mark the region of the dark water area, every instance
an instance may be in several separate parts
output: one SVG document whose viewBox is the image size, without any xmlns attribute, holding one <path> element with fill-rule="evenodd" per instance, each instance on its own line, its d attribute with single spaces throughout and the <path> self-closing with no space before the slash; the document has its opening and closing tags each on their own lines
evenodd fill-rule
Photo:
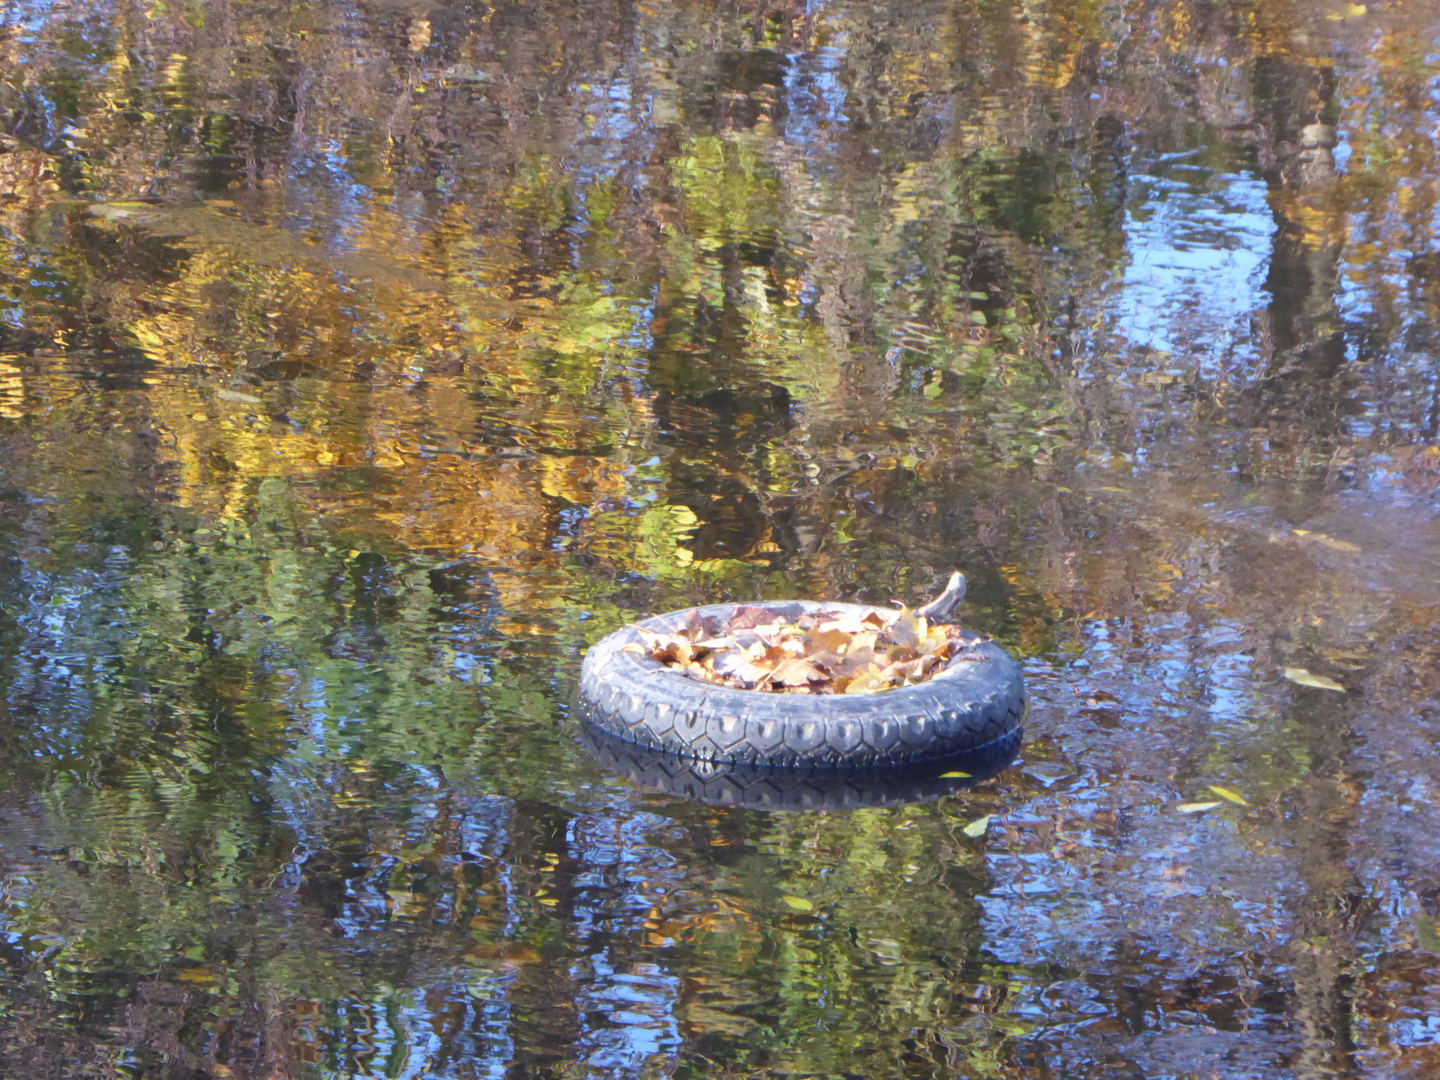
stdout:
<svg viewBox="0 0 1440 1080">
<path fill-rule="evenodd" d="M 389 0 L 0 0 L 0 1075 L 23 1078 L 576 1078 L 580 1077 L 1431 1078 L 1440 1075 L 1440 327 L 1440 4 L 1007 0 L 667 4 Z M 971 581 L 960 617 L 1022 658 L 1032 702 L 1018 758 L 994 777 L 802 810 L 758 812 L 588 750 L 571 703 L 585 648 L 641 614 L 738 598 L 927 599 L 958 566 Z"/>
</svg>

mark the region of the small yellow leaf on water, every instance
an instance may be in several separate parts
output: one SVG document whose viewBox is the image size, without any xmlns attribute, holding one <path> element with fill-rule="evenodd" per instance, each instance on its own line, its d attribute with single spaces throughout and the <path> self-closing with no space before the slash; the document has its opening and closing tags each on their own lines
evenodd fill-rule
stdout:
<svg viewBox="0 0 1440 1080">
<path fill-rule="evenodd" d="M 978 837 L 983 836 L 986 832 L 993 815 L 984 815 L 964 827 L 962 831 L 966 836 L 973 837 Z"/>
<path fill-rule="evenodd" d="M 1212 784 L 1208 786 L 1208 790 L 1226 800 L 1239 805 L 1248 807 L 1250 805 L 1244 797 L 1232 790 L 1221 786 Z"/>
<path fill-rule="evenodd" d="M 1323 533 L 1319 533 L 1297 528 L 1291 531 L 1295 535 L 1331 548 L 1335 550 L 1353 553 L 1357 553 L 1363 550 L 1360 546 L 1353 543 L 1335 538 Z"/>
<path fill-rule="evenodd" d="M 1301 667 L 1287 667 L 1282 670 L 1285 678 L 1300 685 L 1310 687 L 1344 692 L 1345 688 L 1341 683 L 1324 676 L 1316 675 Z"/>
<path fill-rule="evenodd" d="M 793 909 L 800 912 L 807 912 L 813 910 L 814 906 L 812 902 L 801 897 L 790 895 L 782 895 L 781 900 Z"/>
<path fill-rule="evenodd" d="M 1219 807 L 1223 803 L 1216 801 L 1208 801 L 1204 802 L 1195 802 L 1181 803 L 1176 806 L 1176 810 L 1180 813 L 1185 814 L 1192 814 L 1204 812 Z"/>
<path fill-rule="evenodd" d="M 943 773 L 938 777 L 942 779 L 961 778 L 971 778 L 973 774 L 963 771 L 956 770 Z"/>
</svg>

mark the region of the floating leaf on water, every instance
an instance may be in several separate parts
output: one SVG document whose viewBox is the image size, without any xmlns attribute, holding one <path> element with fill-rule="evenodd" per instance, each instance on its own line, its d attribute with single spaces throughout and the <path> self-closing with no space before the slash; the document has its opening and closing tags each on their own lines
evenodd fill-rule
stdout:
<svg viewBox="0 0 1440 1080">
<path fill-rule="evenodd" d="M 484 71 L 471 66 L 460 64 L 456 64 L 443 69 L 441 73 L 445 78 L 459 82 L 483 83 L 491 80 L 491 76 Z"/>
<path fill-rule="evenodd" d="M 1218 785 L 1208 785 L 1208 790 L 1228 801 L 1238 805 L 1247 807 L 1251 805 L 1243 796 L 1232 790 Z"/>
<path fill-rule="evenodd" d="M 261 404 L 261 399 L 253 395 L 236 391 L 222 389 L 216 392 L 216 397 L 220 400 L 240 404 L 257 405 Z"/>
<path fill-rule="evenodd" d="M 955 770 L 940 774 L 940 779 L 965 778 L 971 778 L 973 775 L 965 771 Z"/>
<path fill-rule="evenodd" d="M 1437 920 L 1422 911 L 1412 913 L 1411 920 L 1416 932 L 1416 945 L 1422 951 L 1434 954 L 1440 954 L 1440 933 L 1437 933 Z"/>
<path fill-rule="evenodd" d="M 1363 550 L 1359 545 L 1332 537 L 1326 534 L 1298 528 L 1291 530 L 1294 536 L 1303 538 L 1307 542 L 1318 543 L 1331 549 L 1349 553 L 1358 553 Z"/>
<path fill-rule="evenodd" d="M 786 894 L 782 894 L 781 899 L 785 904 L 794 910 L 800 912 L 808 912 L 814 910 L 814 904 L 810 901 L 801 897 Z"/>
<path fill-rule="evenodd" d="M 1282 670 L 1285 678 L 1299 685 L 1316 688 L 1344 692 L 1345 688 L 1342 684 L 1327 677 L 1314 674 L 1302 667 L 1287 667 Z"/>
<path fill-rule="evenodd" d="M 1192 814 L 1201 813 L 1222 806 L 1224 803 L 1217 801 L 1207 801 L 1203 802 L 1188 802 L 1178 804 L 1175 809 L 1182 814 Z"/>
<path fill-rule="evenodd" d="M 962 831 L 965 835 L 974 838 L 982 837 L 987 831 L 990 822 L 993 816 L 987 814 L 977 819 L 964 827 Z"/>
</svg>

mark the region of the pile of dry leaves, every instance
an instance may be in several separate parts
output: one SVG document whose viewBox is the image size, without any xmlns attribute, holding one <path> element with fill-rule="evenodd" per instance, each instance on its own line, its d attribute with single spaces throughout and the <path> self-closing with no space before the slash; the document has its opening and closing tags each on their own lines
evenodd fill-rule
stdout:
<svg viewBox="0 0 1440 1080">
<path fill-rule="evenodd" d="M 675 633 L 655 633 L 636 626 L 644 644 L 625 645 L 625 649 L 646 655 L 687 676 L 739 689 L 784 693 L 833 694 L 867 694 L 922 682 L 982 640 L 949 623 L 932 623 L 924 616 L 903 608 L 895 612 L 871 612 L 862 617 L 837 611 L 803 615 L 795 622 L 781 620 L 773 610 L 742 605 L 726 623 L 693 610 Z"/>
</svg>

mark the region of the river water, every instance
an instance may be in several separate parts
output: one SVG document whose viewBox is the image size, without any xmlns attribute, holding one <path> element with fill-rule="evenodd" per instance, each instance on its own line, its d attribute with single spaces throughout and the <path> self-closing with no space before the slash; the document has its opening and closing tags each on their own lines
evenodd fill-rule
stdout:
<svg viewBox="0 0 1440 1080">
<path fill-rule="evenodd" d="M 0 1070 L 6 1077 L 285 1078 L 389 1077 L 1428 1078 L 1440 1075 L 1440 364 L 1440 159 L 1440 4 L 1278 0 L 820 0 L 647 3 L 526 0 L 0 0 Z M 626 620 L 691 604 L 762 597 L 922 602 L 957 566 L 971 582 L 960 616 L 1022 658 L 1032 699 L 1023 749 L 1001 774 L 943 797 L 844 810 L 768 813 L 685 797 L 587 752 L 571 704 L 583 650 Z"/>
</svg>

